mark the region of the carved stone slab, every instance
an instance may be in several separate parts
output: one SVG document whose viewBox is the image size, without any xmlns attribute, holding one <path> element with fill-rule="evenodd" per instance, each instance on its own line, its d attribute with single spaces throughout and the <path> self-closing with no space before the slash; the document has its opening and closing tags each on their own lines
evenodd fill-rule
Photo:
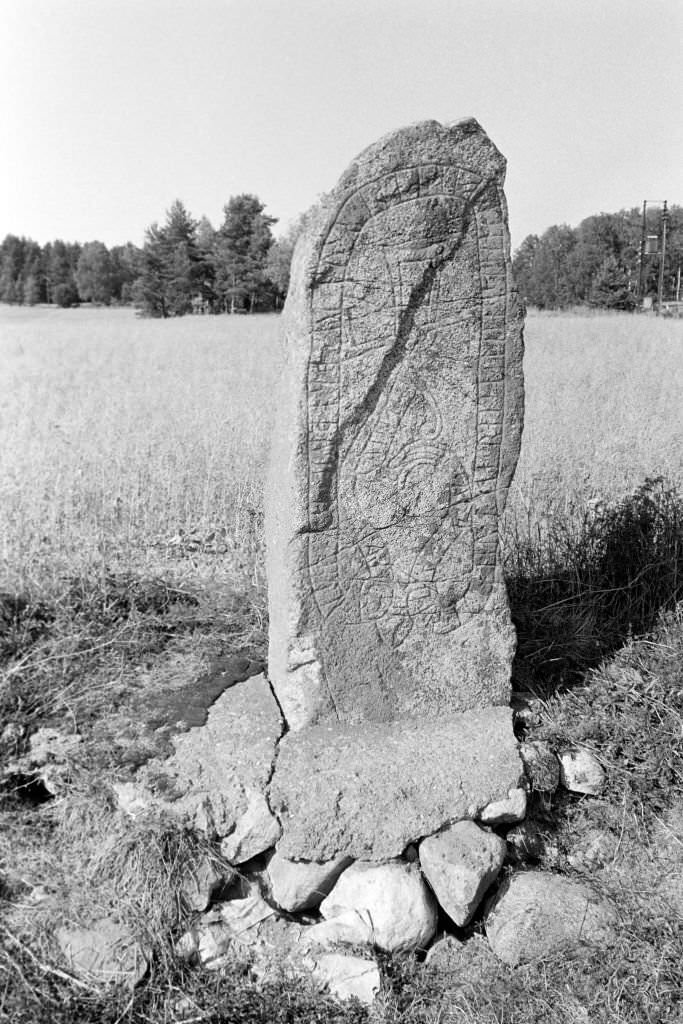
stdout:
<svg viewBox="0 0 683 1024">
<path fill-rule="evenodd" d="M 388 135 L 362 153 L 312 215 L 296 250 L 285 314 L 286 363 L 275 431 L 266 506 L 270 616 L 269 675 L 291 729 L 327 722 L 383 721 L 507 703 L 514 638 L 500 566 L 498 526 L 519 449 L 523 405 L 522 320 L 511 278 L 506 206 L 502 190 L 505 160 L 473 119 L 446 126 L 427 121 Z"/>
</svg>

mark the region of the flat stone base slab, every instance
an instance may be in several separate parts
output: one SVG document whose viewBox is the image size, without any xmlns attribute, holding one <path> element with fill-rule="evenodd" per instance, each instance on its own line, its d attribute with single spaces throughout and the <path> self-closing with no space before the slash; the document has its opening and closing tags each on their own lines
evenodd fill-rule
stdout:
<svg viewBox="0 0 683 1024">
<path fill-rule="evenodd" d="M 400 855 L 409 844 L 434 833 L 448 823 L 477 817 L 488 804 L 505 799 L 524 774 L 513 731 L 511 708 L 502 706 L 468 711 L 454 715 L 358 725 L 314 726 L 282 738 L 270 788 L 270 806 L 284 827 L 277 853 L 292 860 L 326 861 L 343 854 L 358 859 L 380 861 Z"/>
</svg>

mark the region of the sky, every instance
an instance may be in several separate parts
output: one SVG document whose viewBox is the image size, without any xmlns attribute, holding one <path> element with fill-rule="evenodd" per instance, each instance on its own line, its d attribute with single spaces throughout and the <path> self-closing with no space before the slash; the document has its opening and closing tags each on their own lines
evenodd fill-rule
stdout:
<svg viewBox="0 0 683 1024">
<path fill-rule="evenodd" d="M 332 187 L 355 155 L 384 134 L 423 118 L 447 122 L 474 115 L 509 162 L 506 187 L 513 247 L 556 222 L 577 225 L 586 215 L 639 206 L 645 198 L 682 203 L 683 4 L 678 0 L 0 0 L 0 75 L 2 156 L 0 160 L 0 239 L 10 232 L 36 239 L 142 244 L 146 226 L 163 219 L 172 202 L 179 197 L 194 217 L 207 215 L 216 228 L 231 195 L 254 192 L 278 220 L 276 234 Z"/>
</svg>

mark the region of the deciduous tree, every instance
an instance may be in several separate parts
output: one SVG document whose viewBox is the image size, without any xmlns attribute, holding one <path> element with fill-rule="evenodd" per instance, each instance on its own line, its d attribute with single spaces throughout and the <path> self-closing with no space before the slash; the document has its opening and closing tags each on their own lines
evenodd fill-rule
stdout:
<svg viewBox="0 0 683 1024">
<path fill-rule="evenodd" d="M 109 252 L 104 244 L 98 241 L 94 241 L 85 244 L 81 251 L 76 269 L 75 278 L 80 298 L 84 301 L 89 301 L 100 304 L 109 305 L 114 293 L 115 283 L 113 265 Z"/>
</svg>

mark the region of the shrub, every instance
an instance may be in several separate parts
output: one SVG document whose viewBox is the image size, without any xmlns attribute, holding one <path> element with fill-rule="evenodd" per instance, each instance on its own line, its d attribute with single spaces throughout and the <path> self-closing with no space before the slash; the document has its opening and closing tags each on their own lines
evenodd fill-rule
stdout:
<svg viewBox="0 0 683 1024">
<path fill-rule="evenodd" d="M 60 283 L 53 290 L 52 296 L 54 303 L 63 308 L 68 308 L 79 305 L 79 296 L 75 285 L 67 283 Z"/>
<path fill-rule="evenodd" d="M 683 499 L 674 488 L 659 477 L 648 479 L 629 496 L 610 504 L 597 503 L 583 509 L 577 520 L 554 518 L 546 528 L 520 537 L 519 533 L 507 539 L 506 573 L 513 620 L 518 630 L 519 657 L 548 677 L 565 680 L 598 663 L 604 655 L 631 637 L 652 630 L 662 609 L 672 609 L 683 597 Z"/>
</svg>

